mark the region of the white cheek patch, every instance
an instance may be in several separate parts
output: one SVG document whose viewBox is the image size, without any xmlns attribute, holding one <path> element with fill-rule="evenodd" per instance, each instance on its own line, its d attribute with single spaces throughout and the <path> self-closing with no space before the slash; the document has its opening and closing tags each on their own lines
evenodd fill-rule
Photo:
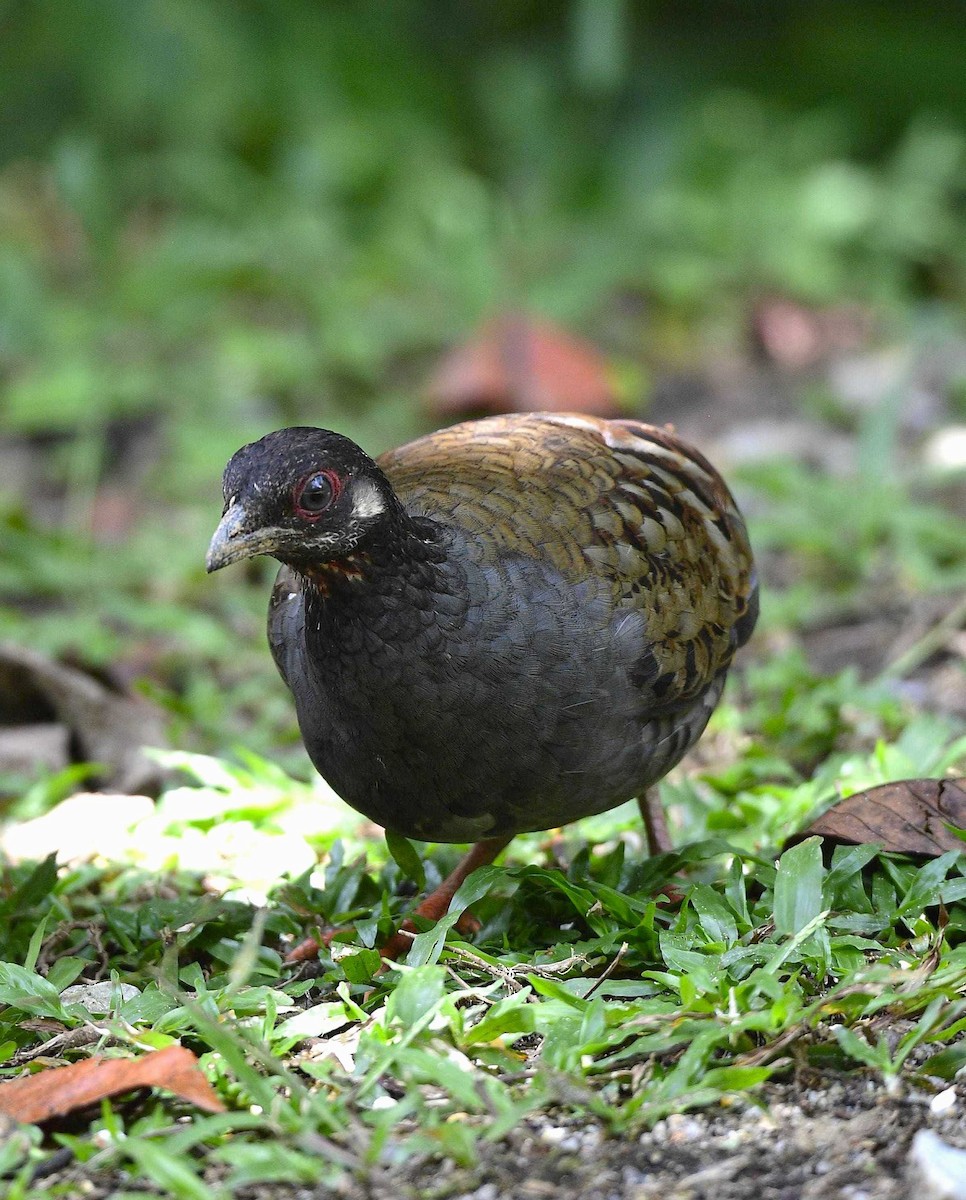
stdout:
<svg viewBox="0 0 966 1200">
<path fill-rule="evenodd" d="M 353 489 L 353 507 L 352 516 L 357 520 L 366 520 L 377 516 L 385 511 L 385 505 L 377 486 L 370 480 L 362 479 L 357 482 Z"/>
</svg>

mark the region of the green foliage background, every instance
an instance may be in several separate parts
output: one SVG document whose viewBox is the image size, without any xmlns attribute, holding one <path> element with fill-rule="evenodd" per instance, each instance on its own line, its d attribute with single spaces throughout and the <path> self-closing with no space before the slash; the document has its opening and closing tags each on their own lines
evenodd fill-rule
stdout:
<svg viewBox="0 0 966 1200">
<path fill-rule="evenodd" d="M 303 416 L 338 424 L 380 446 L 414 427 L 413 398 L 428 358 L 489 310 L 508 305 L 530 306 L 591 332 L 624 365 L 629 401 L 644 399 L 647 360 L 697 357 L 710 340 L 735 337 L 750 299 L 774 289 L 812 302 L 854 297 L 899 309 L 925 299 L 962 300 L 966 258 L 962 196 L 966 150 L 961 54 L 966 15 L 946 4 L 650 3 L 580 0 L 567 3 L 266 0 L 39 0 L 0 7 L 0 370 L 4 429 L 87 431 L 108 417 L 165 413 L 173 464 L 155 482 L 175 498 L 208 482 L 212 469 L 243 437 Z"/>
</svg>

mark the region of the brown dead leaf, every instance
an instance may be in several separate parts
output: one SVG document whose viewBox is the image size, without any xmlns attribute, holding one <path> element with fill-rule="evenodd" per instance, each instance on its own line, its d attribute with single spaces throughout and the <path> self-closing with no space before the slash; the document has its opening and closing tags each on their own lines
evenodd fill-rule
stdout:
<svg viewBox="0 0 966 1200">
<path fill-rule="evenodd" d="M 813 834 L 844 843 L 881 843 L 885 851 L 915 855 L 936 856 L 953 849 L 966 852 L 966 843 L 949 830 L 949 826 L 966 829 L 966 779 L 922 779 L 888 783 L 853 795 L 837 803 L 797 836 L 796 841 Z"/>
<path fill-rule="evenodd" d="M 473 337 L 449 353 L 440 364 L 427 387 L 432 414 L 441 418 L 532 411 L 571 411 L 603 416 L 615 415 L 618 406 L 605 361 L 593 347 L 548 322 L 528 316 L 508 314 L 488 322 Z"/>
<path fill-rule="evenodd" d="M 184 1047 L 173 1045 L 162 1050 L 150 1052 L 136 1059 L 109 1058 L 101 1056 L 0 1084 L 0 1112 L 24 1123 L 38 1123 L 76 1111 L 107 1097 L 145 1087 L 158 1087 L 169 1091 L 207 1112 L 224 1112 L 225 1108 L 200 1069 L 195 1055 Z"/>
</svg>

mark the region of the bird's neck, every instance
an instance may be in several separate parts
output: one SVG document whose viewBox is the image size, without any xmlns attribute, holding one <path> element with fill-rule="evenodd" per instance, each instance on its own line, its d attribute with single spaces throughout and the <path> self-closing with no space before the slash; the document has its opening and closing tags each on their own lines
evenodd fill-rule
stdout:
<svg viewBox="0 0 966 1200">
<path fill-rule="evenodd" d="M 435 522 L 402 515 L 342 558 L 300 566 L 307 606 L 307 628 L 322 636 L 347 622 L 384 624 L 388 614 L 410 606 L 423 607 L 420 599 L 435 591 L 446 556 L 439 530 Z"/>
</svg>

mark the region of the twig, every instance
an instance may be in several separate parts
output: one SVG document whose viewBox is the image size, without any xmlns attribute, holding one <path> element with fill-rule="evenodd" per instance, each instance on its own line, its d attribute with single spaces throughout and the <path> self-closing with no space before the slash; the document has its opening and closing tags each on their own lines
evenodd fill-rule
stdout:
<svg viewBox="0 0 966 1200">
<path fill-rule="evenodd" d="M 95 920 L 72 920 L 63 922 L 56 927 L 44 941 L 38 956 L 36 967 L 38 972 L 45 975 L 54 958 L 54 948 L 64 941 L 71 933 L 82 929 L 86 931 L 90 942 L 94 948 L 98 959 L 98 968 L 93 981 L 101 979 L 108 971 L 110 964 L 110 959 L 105 949 L 101 936 L 101 929 Z"/>
<path fill-rule="evenodd" d="M 526 976 L 550 977 L 561 974 L 581 965 L 587 965 L 587 959 L 585 955 L 573 954 L 566 959 L 544 964 L 517 964 L 510 966 L 491 963 L 461 945 L 447 945 L 447 952 L 488 974 L 503 981 L 512 991 L 519 991 L 523 985 L 517 981 Z"/>
<path fill-rule="evenodd" d="M 951 635 L 961 629 L 966 619 L 966 599 L 963 599 L 927 630 L 925 634 L 884 667 L 880 674 L 879 679 L 889 679 L 900 678 L 910 673 L 925 662 L 937 651 L 942 649 Z"/>
<path fill-rule="evenodd" d="M 613 973 L 616 969 L 629 948 L 628 942 L 623 942 L 615 957 L 602 974 L 585 994 L 583 999 L 588 999 Z"/>
<path fill-rule="evenodd" d="M 101 1042 L 104 1046 L 124 1044 L 120 1039 L 105 1030 L 99 1029 L 93 1025 L 85 1025 L 57 1035 L 38 1045 L 22 1048 L 11 1056 L 10 1063 L 15 1066 L 22 1065 L 38 1057 L 59 1055 L 64 1051 L 77 1049 Z"/>
<path fill-rule="evenodd" d="M 521 990 L 523 985 L 516 980 L 514 968 L 505 967 L 500 964 L 493 964 L 469 950 L 461 946 L 452 945 L 447 947 L 448 952 L 485 973 L 502 980 L 508 989 L 515 992 Z"/>
</svg>

